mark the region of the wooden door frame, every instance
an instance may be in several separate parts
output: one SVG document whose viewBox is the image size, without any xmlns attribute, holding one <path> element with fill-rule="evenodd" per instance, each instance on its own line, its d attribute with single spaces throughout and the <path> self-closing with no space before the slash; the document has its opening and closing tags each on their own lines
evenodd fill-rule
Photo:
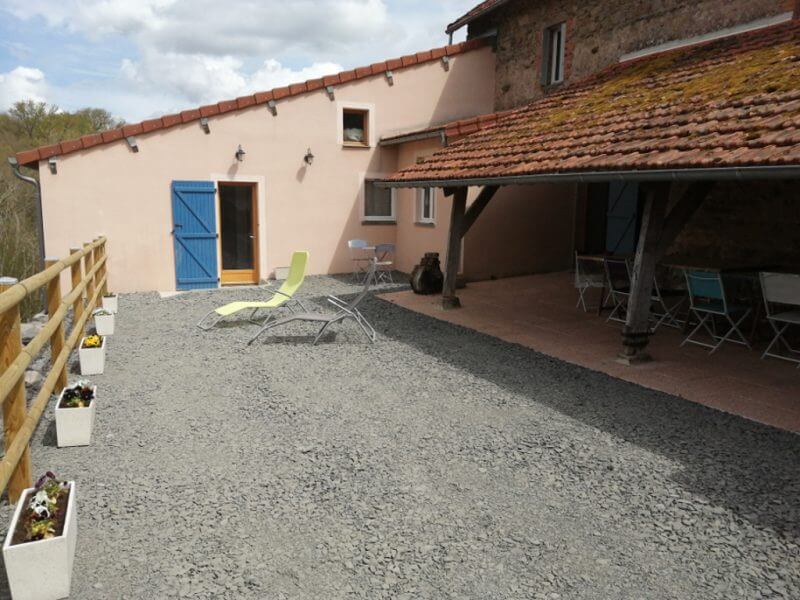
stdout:
<svg viewBox="0 0 800 600">
<path fill-rule="evenodd" d="M 218 250 L 220 258 L 220 282 L 221 286 L 234 285 L 245 285 L 258 284 L 260 280 L 260 256 L 259 223 L 258 190 L 258 182 L 250 181 L 228 181 L 218 180 L 217 185 L 217 197 L 219 220 L 219 231 Z M 222 208 L 221 190 L 222 186 L 239 187 L 251 187 L 252 217 L 253 270 L 225 270 L 223 265 L 222 242 L 223 231 L 221 214 Z"/>
</svg>

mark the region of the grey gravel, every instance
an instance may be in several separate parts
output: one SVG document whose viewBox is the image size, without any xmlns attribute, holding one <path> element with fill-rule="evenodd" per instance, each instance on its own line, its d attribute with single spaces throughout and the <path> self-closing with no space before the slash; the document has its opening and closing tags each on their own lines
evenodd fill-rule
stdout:
<svg viewBox="0 0 800 600">
<path fill-rule="evenodd" d="M 78 482 L 79 534 L 72 598 L 288 598 L 665 599 L 799 598 L 800 592 L 800 438 L 546 357 L 530 350 L 401 309 L 376 297 L 365 301 L 364 310 L 381 335 L 371 346 L 352 323 L 341 325 L 314 348 L 309 342 L 313 328 L 298 324 L 247 348 L 253 325 L 229 326 L 204 334 L 193 326 L 207 310 L 232 299 L 258 298 L 262 293 L 254 289 L 193 293 L 164 300 L 153 294 L 121 296 L 115 336 L 109 340 L 106 375 L 94 377 L 100 396 L 92 446 L 84 448 L 56 449 L 52 402 L 32 443 L 35 471 L 51 469 Z M 311 278 L 304 289 L 311 295 L 352 293 L 356 289 L 339 279 Z"/>
</svg>

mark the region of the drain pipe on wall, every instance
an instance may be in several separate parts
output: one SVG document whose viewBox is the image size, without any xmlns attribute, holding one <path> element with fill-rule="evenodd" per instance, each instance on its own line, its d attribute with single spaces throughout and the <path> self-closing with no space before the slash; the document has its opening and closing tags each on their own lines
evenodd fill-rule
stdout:
<svg viewBox="0 0 800 600">
<path fill-rule="evenodd" d="M 39 254 L 39 271 L 44 270 L 45 254 L 45 250 L 44 233 L 40 183 L 36 178 L 24 175 L 20 171 L 20 166 L 15 157 L 9 157 L 8 162 L 15 176 L 22 181 L 34 186 L 36 215 L 38 230 Z"/>
</svg>

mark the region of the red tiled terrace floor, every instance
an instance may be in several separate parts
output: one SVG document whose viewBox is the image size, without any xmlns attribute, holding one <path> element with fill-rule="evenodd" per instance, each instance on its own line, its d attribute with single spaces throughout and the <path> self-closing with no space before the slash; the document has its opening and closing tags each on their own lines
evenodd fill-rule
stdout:
<svg viewBox="0 0 800 600">
<path fill-rule="evenodd" d="M 712 356 L 699 346 L 680 347 L 682 332 L 663 326 L 652 339 L 649 350 L 655 361 L 647 364 L 631 367 L 616 363 L 616 357 L 621 348 L 621 325 L 575 308 L 577 294 L 572 285 L 572 274 L 556 273 L 474 283 L 458 292 L 463 308 L 451 311 L 442 310 L 439 296 L 418 296 L 409 291 L 384 294 L 382 298 L 403 307 L 528 347 L 539 352 L 649 388 L 675 395 L 723 411 L 794 432 L 800 432 L 800 371 L 793 364 L 778 360 L 760 360 L 761 346 L 752 351 L 727 343 Z"/>
</svg>

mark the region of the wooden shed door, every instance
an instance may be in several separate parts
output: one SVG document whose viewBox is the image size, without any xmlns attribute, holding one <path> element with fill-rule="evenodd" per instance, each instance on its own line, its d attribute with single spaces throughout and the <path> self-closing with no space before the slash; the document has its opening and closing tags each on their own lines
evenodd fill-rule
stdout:
<svg viewBox="0 0 800 600">
<path fill-rule="evenodd" d="M 215 187 L 213 182 L 195 181 L 173 181 L 172 188 L 173 230 L 175 258 L 176 284 L 177 290 L 205 289 L 218 287 L 219 283 L 217 271 L 217 242 L 215 200 Z"/>
</svg>

